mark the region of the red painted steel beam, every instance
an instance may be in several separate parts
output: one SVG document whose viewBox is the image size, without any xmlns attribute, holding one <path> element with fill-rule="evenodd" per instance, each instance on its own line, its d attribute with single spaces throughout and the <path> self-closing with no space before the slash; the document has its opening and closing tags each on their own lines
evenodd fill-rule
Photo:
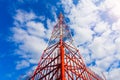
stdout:
<svg viewBox="0 0 120 80">
<path fill-rule="evenodd" d="M 60 40 L 60 52 L 61 64 L 61 76 L 62 80 L 65 80 L 65 75 L 64 62 L 64 48 L 62 44 L 62 40 Z"/>
<path fill-rule="evenodd" d="M 60 28 L 60 52 L 61 64 L 61 80 L 65 80 L 65 71 L 64 64 L 65 66 L 64 61 L 64 55 L 65 53 L 63 45 L 63 38 L 61 37 L 63 37 L 62 33 L 63 35 L 62 30 L 62 26 L 63 28 L 62 24 L 63 20 L 63 16 L 64 15 L 60 14 L 59 18 L 60 22 L 59 20 L 60 24 L 59 26 Z"/>
</svg>

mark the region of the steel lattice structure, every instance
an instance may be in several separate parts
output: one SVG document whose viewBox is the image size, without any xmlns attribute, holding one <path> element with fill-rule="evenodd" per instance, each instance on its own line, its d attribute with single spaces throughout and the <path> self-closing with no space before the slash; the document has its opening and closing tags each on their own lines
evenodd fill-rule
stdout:
<svg viewBox="0 0 120 80">
<path fill-rule="evenodd" d="M 79 51 L 73 44 L 73 42 L 72 37 L 70 33 L 69 28 L 66 24 L 65 24 L 62 13 L 61 15 L 60 13 L 59 18 L 57 24 L 55 25 L 53 30 L 52 35 L 49 41 L 48 46 L 44 51 L 41 57 L 37 67 L 34 72 L 30 80 L 103 80 L 102 78 L 93 72 L 93 71 L 86 67 L 86 66 L 83 61 L 82 56 L 81 56 Z"/>
</svg>

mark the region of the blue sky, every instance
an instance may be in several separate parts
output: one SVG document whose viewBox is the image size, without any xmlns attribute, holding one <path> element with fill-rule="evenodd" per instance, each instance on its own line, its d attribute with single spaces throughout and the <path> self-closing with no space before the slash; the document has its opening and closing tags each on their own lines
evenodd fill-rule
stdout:
<svg viewBox="0 0 120 80">
<path fill-rule="evenodd" d="M 53 27 L 57 21 L 57 17 L 61 11 L 64 14 L 66 23 L 69 25 L 73 35 L 74 43 L 77 46 L 81 53 L 87 66 L 100 75 L 102 71 L 103 72 L 107 79 L 110 80 L 117 80 L 120 76 L 119 77 L 120 71 L 120 18 L 120 14 L 119 7 L 120 1 L 116 0 L 62 0 L 42 0 L 44 1 L 38 0 L 10 0 L 4 1 L 6 0 L 0 0 L 0 28 L 1 26 L 0 33 L 0 45 L 0 79 L 3 80 L 18 80 L 19 78 L 23 78 L 30 74 L 35 68 L 39 60 L 39 58 L 46 46 L 49 39 L 50 38 Z"/>
</svg>

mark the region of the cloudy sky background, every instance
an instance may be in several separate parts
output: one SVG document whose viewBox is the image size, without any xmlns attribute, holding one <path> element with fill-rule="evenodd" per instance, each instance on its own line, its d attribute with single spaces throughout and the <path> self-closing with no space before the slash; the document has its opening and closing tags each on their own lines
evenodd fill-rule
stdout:
<svg viewBox="0 0 120 80">
<path fill-rule="evenodd" d="M 120 79 L 120 75 L 119 77 L 120 71 L 120 25 L 120 1 L 118 0 L 17 0 L 13 1 L 11 0 L 3 1 L 5 0 L 0 0 L 0 28 L 1 26 L 0 33 L 0 45 L 0 79 L 3 80 L 18 80 L 25 77 L 30 74 L 35 68 L 39 60 L 40 56 L 47 45 L 48 42 L 51 35 L 52 30 L 57 21 L 57 17 L 61 11 L 64 15 L 66 24 L 70 27 L 72 35 L 73 35 L 74 43 L 80 51 L 81 55 L 82 55 L 87 66 L 95 72 L 101 76 L 102 76 L 102 72 L 104 74 L 107 80 L 116 80 Z"/>
</svg>

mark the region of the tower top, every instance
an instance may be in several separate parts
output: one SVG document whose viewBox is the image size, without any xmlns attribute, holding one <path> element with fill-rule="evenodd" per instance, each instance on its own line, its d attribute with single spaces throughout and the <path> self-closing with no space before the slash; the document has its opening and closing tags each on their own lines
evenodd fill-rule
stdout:
<svg viewBox="0 0 120 80">
<path fill-rule="evenodd" d="M 59 17 L 60 24 L 62 21 L 63 23 L 63 17 L 64 19 L 62 12 L 60 12 Z"/>
</svg>

